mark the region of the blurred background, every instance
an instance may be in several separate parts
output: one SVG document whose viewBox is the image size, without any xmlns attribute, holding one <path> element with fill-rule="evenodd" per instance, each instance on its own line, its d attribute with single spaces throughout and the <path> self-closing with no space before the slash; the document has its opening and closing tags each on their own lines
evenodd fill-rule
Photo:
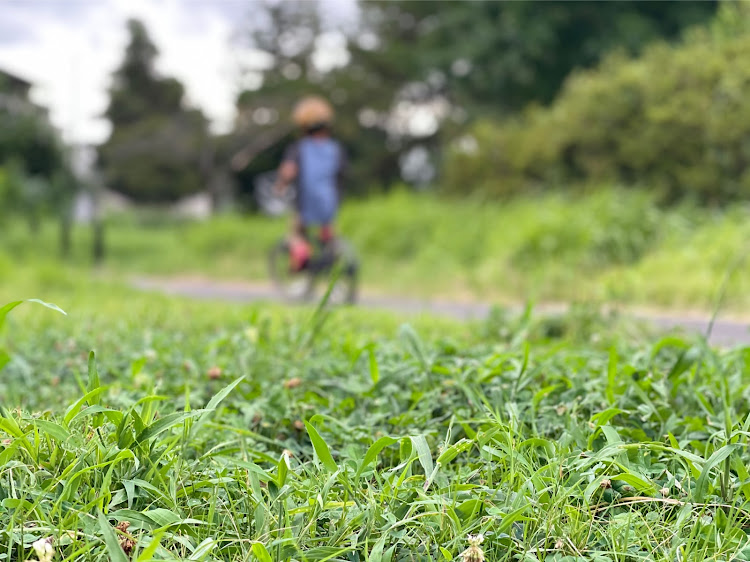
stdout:
<svg viewBox="0 0 750 562">
<path fill-rule="evenodd" d="M 739 2 L 523 2 L 371 0 L 55 0 L 0 0 L 0 274 L 50 282 L 93 275 L 122 280 L 147 277 L 223 279 L 252 284 L 266 284 L 265 256 L 288 222 L 256 193 L 296 135 L 289 117 L 294 103 L 305 94 L 324 95 L 336 108 L 335 134 L 345 146 L 351 163 L 339 228 L 360 253 L 365 292 L 458 300 L 619 302 L 642 306 L 709 310 L 720 293 L 738 315 L 750 308 L 750 266 L 746 265 L 750 187 L 750 4 Z"/>
</svg>

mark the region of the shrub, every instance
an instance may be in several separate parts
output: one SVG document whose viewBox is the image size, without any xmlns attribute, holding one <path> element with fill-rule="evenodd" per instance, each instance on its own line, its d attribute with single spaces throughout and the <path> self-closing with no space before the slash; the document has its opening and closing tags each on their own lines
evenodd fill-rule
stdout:
<svg viewBox="0 0 750 562">
<path fill-rule="evenodd" d="M 532 107 L 522 117 L 501 123 L 477 122 L 468 137 L 456 142 L 448 152 L 444 172 L 445 187 L 452 193 L 475 189 L 500 197 L 537 189 L 548 189 L 571 183 L 606 183 L 643 184 L 659 190 L 670 201 L 687 198 L 715 204 L 750 197 L 750 110 L 744 95 L 750 85 L 750 34 L 735 30 L 724 35 L 715 30 L 693 30 L 679 46 L 656 45 L 648 48 L 642 57 L 632 60 L 620 54 L 608 56 L 598 68 L 573 74 L 551 107 Z M 746 12 L 738 8 L 737 17 L 747 22 Z M 728 19 L 726 10 L 721 17 Z"/>
</svg>

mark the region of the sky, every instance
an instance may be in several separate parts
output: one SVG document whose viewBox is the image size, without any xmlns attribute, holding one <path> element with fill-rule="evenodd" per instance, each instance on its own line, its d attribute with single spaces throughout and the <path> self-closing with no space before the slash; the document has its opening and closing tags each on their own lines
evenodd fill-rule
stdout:
<svg viewBox="0 0 750 562">
<path fill-rule="evenodd" d="M 160 74 L 177 77 L 185 85 L 188 103 L 203 110 L 210 119 L 215 132 L 229 131 L 234 115 L 234 99 L 241 88 L 240 63 L 247 54 L 240 51 L 232 39 L 262 6 L 262 0 L 0 0 L 0 68 L 26 79 L 34 84 L 32 95 L 34 101 L 48 108 L 53 124 L 61 130 L 66 141 L 96 144 L 105 141 L 111 128 L 102 115 L 107 105 L 112 73 L 121 62 L 127 41 L 125 23 L 130 16 L 143 20 L 160 53 L 156 66 Z M 343 21 L 356 19 L 356 0 L 321 0 L 323 12 Z"/>
</svg>

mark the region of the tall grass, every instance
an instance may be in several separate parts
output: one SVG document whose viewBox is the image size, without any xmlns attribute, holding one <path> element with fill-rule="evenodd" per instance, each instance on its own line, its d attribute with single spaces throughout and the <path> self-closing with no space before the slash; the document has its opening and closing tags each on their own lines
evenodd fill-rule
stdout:
<svg viewBox="0 0 750 562">
<path fill-rule="evenodd" d="M 747 210 L 739 206 L 719 212 L 685 206 L 668 210 L 657 207 L 647 193 L 635 190 L 605 189 L 575 197 L 564 194 L 492 203 L 469 199 L 454 201 L 402 191 L 364 201 L 348 201 L 342 211 L 339 231 L 352 240 L 362 259 L 362 279 L 366 290 L 409 295 L 493 299 L 501 301 L 547 300 L 614 301 L 653 306 L 695 307 L 710 310 L 729 265 L 747 250 Z M 112 274 L 199 275 L 261 283 L 267 280 L 266 255 L 273 242 L 286 231 L 287 220 L 227 215 L 202 223 L 123 216 L 112 218 L 107 231 L 108 251 L 104 272 Z M 22 224 L 4 225 L 0 272 L 9 270 L 14 263 L 49 264 L 40 272 L 54 276 L 60 264 L 56 259 L 56 225 L 46 223 L 37 239 L 30 238 Z M 726 303 L 738 311 L 750 307 L 750 265 L 745 262 L 733 277 Z M 88 266 L 89 232 L 81 227 L 75 230 L 75 251 L 70 261 L 75 266 Z"/>
</svg>

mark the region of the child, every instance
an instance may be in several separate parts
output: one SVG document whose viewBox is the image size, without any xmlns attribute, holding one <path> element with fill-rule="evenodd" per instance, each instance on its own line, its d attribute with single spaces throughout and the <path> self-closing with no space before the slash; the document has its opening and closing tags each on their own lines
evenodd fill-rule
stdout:
<svg viewBox="0 0 750 562">
<path fill-rule="evenodd" d="M 307 238 L 307 227 L 320 226 L 320 239 L 325 244 L 333 239 L 333 223 L 338 210 L 340 181 L 345 163 L 342 147 L 331 135 L 331 125 L 333 117 L 333 108 L 321 97 L 306 97 L 299 102 L 293 112 L 293 121 L 301 129 L 302 137 L 288 148 L 281 163 L 275 188 L 277 192 L 284 192 L 292 181 L 297 180 L 298 191 L 295 217 L 290 238 L 291 269 L 296 272 L 305 267 L 311 254 L 311 248 Z"/>
</svg>

